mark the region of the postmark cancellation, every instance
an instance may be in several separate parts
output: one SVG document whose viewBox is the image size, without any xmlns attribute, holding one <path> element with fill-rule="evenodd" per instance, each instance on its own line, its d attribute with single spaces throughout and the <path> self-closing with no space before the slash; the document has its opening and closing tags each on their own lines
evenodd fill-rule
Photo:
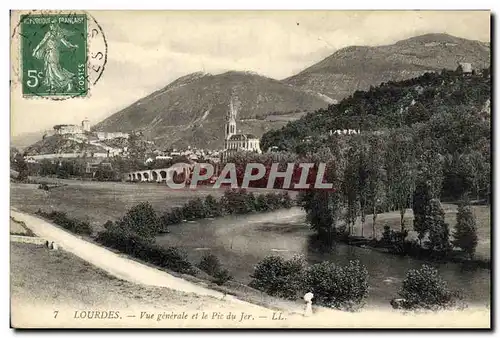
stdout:
<svg viewBox="0 0 500 338">
<path fill-rule="evenodd" d="M 13 85 L 19 85 L 22 93 L 23 98 L 39 97 L 59 100 L 68 98 L 87 97 L 90 93 L 90 88 L 98 82 L 104 70 L 107 56 L 107 44 L 103 31 L 95 19 L 86 12 L 48 12 L 36 11 L 21 14 L 12 36 L 13 43 L 18 45 L 18 69 L 13 69 Z"/>
</svg>

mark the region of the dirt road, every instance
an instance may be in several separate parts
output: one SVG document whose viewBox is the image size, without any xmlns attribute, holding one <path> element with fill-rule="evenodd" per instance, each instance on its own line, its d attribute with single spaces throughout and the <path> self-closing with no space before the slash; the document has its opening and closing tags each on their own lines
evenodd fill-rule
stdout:
<svg viewBox="0 0 500 338">
<path fill-rule="evenodd" d="M 236 302 L 254 309 L 260 307 L 256 305 L 241 301 L 229 295 L 197 285 L 189 281 L 176 277 L 157 269 L 144 265 L 89 242 L 58 228 L 44 220 L 37 217 L 11 210 L 11 214 L 16 220 L 24 222 L 36 235 L 49 241 L 53 241 L 63 248 L 84 260 L 105 271 L 115 277 L 134 283 L 152 286 L 166 287 L 174 290 L 222 299 Z"/>
</svg>

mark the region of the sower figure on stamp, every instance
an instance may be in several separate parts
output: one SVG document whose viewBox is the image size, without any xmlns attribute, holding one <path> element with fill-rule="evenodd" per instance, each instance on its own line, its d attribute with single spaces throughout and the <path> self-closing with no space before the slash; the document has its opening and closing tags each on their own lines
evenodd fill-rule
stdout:
<svg viewBox="0 0 500 338">
<path fill-rule="evenodd" d="M 68 48 L 78 48 L 78 46 L 73 44 L 66 40 L 66 37 L 74 33 L 63 28 L 56 24 L 50 24 L 49 29 L 42 40 L 33 51 L 33 56 L 36 58 L 44 61 L 44 77 L 43 84 L 48 87 L 50 91 L 70 91 L 72 90 L 75 74 L 62 67 L 60 60 L 60 50 L 63 45 Z"/>
</svg>

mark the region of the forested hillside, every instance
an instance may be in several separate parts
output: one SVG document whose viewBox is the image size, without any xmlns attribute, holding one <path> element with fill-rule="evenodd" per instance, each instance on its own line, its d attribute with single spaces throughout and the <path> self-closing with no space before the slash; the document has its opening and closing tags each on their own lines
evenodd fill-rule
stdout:
<svg viewBox="0 0 500 338">
<path fill-rule="evenodd" d="M 490 188 L 490 144 L 491 140 L 490 99 L 491 81 L 489 69 L 473 74 L 463 74 L 459 68 L 457 71 L 443 71 L 439 73 L 428 73 L 420 77 L 400 82 L 388 82 L 364 92 L 358 91 L 338 104 L 307 115 L 299 120 L 291 122 L 279 130 L 268 132 L 262 137 L 261 146 L 264 151 L 273 145 L 280 150 L 304 155 L 326 151 L 331 153 L 342 173 L 335 174 L 340 184 L 345 184 L 345 172 L 350 164 L 365 160 L 373 165 L 377 162 L 383 175 L 387 194 L 394 193 L 399 188 L 393 183 L 405 177 L 412 178 L 409 187 L 410 193 L 401 204 L 407 207 L 416 181 L 429 181 L 434 185 L 437 197 L 458 198 L 467 192 L 478 198 L 488 196 Z M 330 135 L 329 130 L 360 129 L 360 135 Z M 392 207 L 397 209 L 397 201 L 393 201 Z"/>
</svg>

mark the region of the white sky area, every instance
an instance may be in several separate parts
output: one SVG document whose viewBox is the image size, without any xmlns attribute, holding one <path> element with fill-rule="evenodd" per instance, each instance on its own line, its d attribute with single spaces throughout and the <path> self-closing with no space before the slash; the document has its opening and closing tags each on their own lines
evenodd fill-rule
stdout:
<svg viewBox="0 0 500 338">
<path fill-rule="evenodd" d="M 282 79 L 295 74 L 346 46 L 355 45 L 376 45 L 391 44 L 402 39 L 427 33 L 443 33 L 474 40 L 490 42 L 490 13 L 485 11 L 436 12 L 430 11 L 383 12 L 363 11 L 351 12 L 341 11 L 231 12 L 227 11 L 209 12 L 121 11 L 91 11 L 90 13 L 102 27 L 108 43 L 108 60 L 100 81 L 92 88 L 90 97 L 57 101 L 45 99 L 22 99 L 20 86 L 11 86 L 11 135 L 15 136 L 23 133 L 49 129 L 55 124 L 72 123 L 79 124 L 85 116 L 94 124 L 126 107 L 135 101 L 164 86 L 181 76 L 198 71 L 216 74 L 229 70 L 253 71 L 265 76 Z M 18 59 L 12 55 L 11 62 L 19 63 Z"/>
</svg>

